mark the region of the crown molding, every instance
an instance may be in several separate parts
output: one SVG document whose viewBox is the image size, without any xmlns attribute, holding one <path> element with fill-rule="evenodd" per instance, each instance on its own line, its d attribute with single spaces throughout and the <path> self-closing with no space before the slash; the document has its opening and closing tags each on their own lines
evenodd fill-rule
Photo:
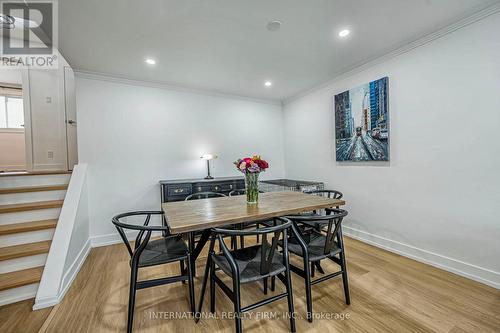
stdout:
<svg viewBox="0 0 500 333">
<path fill-rule="evenodd" d="M 415 40 L 410 41 L 403 46 L 381 56 L 377 56 L 363 61 L 340 71 L 333 75 L 333 78 L 321 84 L 298 93 L 282 101 L 283 106 L 309 94 L 322 89 L 334 83 L 354 75 L 375 66 L 386 62 L 394 58 L 409 52 L 415 49 L 423 46 L 431 42 L 446 36 L 456 31 L 486 18 L 496 13 L 500 12 L 500 1 L 474 13 L 432 33 L 426 35 Z"/>
<path fill-rule="evenodd" d="M 196 88 L 171 83 L 167 83 L 156 81 L 148 81 L 125 78 L 126 77 L 111 74 L 74 69 L 75 75 L 80 78 L 103 81 L 128 85 L 162 89 L 166 90 L 205 95 L 213 97 L 219 97 L 245 101 L 264 104 L 282 106 L 281 100 L 262 99 L 233 94 L 212 90 Z"/>
</svg>

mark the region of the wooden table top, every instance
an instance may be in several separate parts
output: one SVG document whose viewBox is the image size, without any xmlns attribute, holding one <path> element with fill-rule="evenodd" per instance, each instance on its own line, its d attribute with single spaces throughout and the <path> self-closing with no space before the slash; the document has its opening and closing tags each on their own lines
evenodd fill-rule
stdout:
<svg viewBox="0 0 500 333">
<path fill-rule="evenodd" d="M 172 233 L 181 233 L 205 229 L 213 227 L 218 227 L 230 224 L 262 220 L 288 215 L 297 214 L 301 212 L 344 205 L 345 201 L 337 199 L 331 199 L 313 195 L 297 192 L 286 191 L 282 192 L 269 192 L 259 194 L 259 203 L 256 205 L 248 205 L 246 202 L 246 195 L 242 195 L 231 197 L 214 198 L 186 201 L 162 203 L 162 208 L 164 212 L 170 229 Z"/>
</svg>

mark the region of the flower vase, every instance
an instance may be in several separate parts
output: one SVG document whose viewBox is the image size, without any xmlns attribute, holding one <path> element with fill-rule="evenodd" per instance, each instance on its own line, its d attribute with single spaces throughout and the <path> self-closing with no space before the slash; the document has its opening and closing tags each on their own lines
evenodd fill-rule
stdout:
<svg viewBox="0 0 500 333">
<path fill-rule="evenodd" d="M 247 199 L 247 204 L 257 204 L 258 202 L 259 190 L 259 173 L 253 173 L 247 172 L 245 176 L 246 193 Z"/>
</svg>

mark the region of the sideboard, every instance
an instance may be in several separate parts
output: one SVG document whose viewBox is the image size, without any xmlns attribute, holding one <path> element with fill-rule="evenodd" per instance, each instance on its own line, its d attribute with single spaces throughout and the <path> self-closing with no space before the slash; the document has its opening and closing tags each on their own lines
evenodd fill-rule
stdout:
<svg viewBox="0 0 500 333">
<path fill-rule="evenodd" d="M 168 180 L 164 180 L 160 181 L 161 193 L 161 202 L 183 201 L 188 195 L 200 192 L 216 192 L 228 195 L 232 190 L 245 188 L 245 182 L 244 177 L 218 177 L 220 178 L 208 179 L 190 179 Z"/>
</svg>

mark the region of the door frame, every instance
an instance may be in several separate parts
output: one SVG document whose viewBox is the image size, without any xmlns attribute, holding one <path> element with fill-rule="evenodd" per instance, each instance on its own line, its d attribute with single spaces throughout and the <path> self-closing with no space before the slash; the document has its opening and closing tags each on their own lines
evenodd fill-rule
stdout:
<svg viewBox="0 0 500 333">
<path fill-rule="evenodd" d="M 21 69 L 22 81 L 22 88 L 24 120 L 25 146 L 25 159 L 26 171 L 33 171 L 33 150 L 32 133 L 31 110 L 30 85 L 29 67 Z"/>
<path fill-rule="evenodd" d="M 73 119 L 69 119 L 68 114 L 68 96 L 66 88 L 67 88 L 67 80 L 66 71 L 70 70 L 73 76 L 73 80 L 75 80 L 75 75 L 73 69 L 68 65 L 61 66 L 62 70 L 61 75 L 62 79 L 60 81 L 62 84 L 61 94 L 62 98 L 62 104 L 64 120 L 64 152 L 66 167 L 67 170 L 72 171 L 74 166 L 75 165 L 69 166 L 71 165 L 70 160 L 70 148 L 68 130 L 68 126 L 72 126 L 69 124 L 69 120 L 77 121 L 77 119 Z M 76 150 L 76 154 L 78 154 L 78 144 L 75 148 Z M 75 97 L 76 99 L 76 91 L 74 91 Z M 76 104 L 75 106 L 75 114 L 76 112 Z M 77 82 L 73 82 L 74 85 Z M 74 117 L 76 118 L 76 113 Z M 77 126 L 77 123 L 74 125 Z"/>
</svg>

